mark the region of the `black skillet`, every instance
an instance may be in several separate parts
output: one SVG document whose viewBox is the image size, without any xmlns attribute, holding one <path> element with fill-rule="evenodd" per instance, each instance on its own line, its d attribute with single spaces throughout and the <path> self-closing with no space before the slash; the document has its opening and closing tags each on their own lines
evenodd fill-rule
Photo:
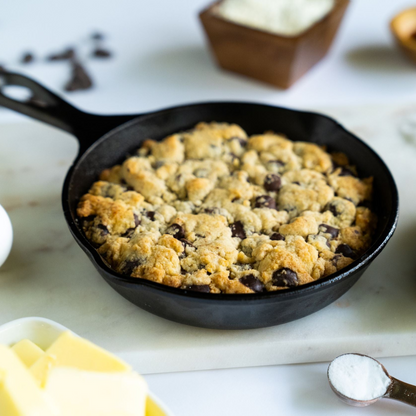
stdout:
<svg viewBox="0 0 416 416">
<path fill-rule="evenodd" d="M 394 232 L 398 221 L 398 192 L 393 178 L 388 168 L 376 153 L 363 142 L 345 129 L 335 121 L 323 115 L 252 103 L 226 102 L 187 105 L 145 114 L 125 116 L 102 116 L 85 113 L 75 108 L 31 79 L 18 74 L 0 73 L 0 105 L 63 129 L 75 135 L 79 142 L 79 152 L 66 177 L 62 195 L 63 211 L 71 233 L 107 283 L 128 300 L 149 312 L 173 321 L 201 327 L 220 329 L 244 329 L 266 327 L 280 324 L 304 317 L 325 307 L 350 289 L 385 246 Z M 145 280 L 120 275 L 111 270 L 84 236 L 79 226 L 76 214 L 76 206 L 81 196 L 86 193 L 101 171 L 123 161 L 128 154 L 134 152 L 145 138 L 160 140 L 172 133 L 191 128 L 200 121 L 220 121 L 240 124 L 249 134 L 260 133 L 269 130 L 283 133 L 293 140 L 310 141 L 347 154 L 358 169 L 360 177 L 374 176 L 374 205 L 378 218 L 378 227 L 371 248 L 352 264 L 340 272 L 304 286 L 269 293 L 244 295 L 208 294 L 181 290 Z M 5 96 L 9 84 L 28 88 L 36 99 L 27 104 Z"/>
</svg>

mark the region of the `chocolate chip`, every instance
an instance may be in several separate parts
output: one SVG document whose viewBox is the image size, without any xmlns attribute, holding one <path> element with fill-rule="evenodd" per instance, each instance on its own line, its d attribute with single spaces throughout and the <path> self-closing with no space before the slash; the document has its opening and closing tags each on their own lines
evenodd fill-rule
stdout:
<svg viewBox="0 0 416 416">
<path fill-rule="evenodd" d="M 134 269 L 142 263 L 138 259 L 134 260 L 126 260 L 122 268 L 122 273 L 124 274 L 131 275 Z"/>
<path fill-rule="evenodd" d="M 268 195 L 261 195 L 255 199 L 255 208 L 265 208 L 276 209 L 276 203 L 274 199 Z"/>
<path fill-rule="evenodd" d="M 72 68 L 71 79 L 67 83 L 64 88 L 68 92 L 80 90 L 85 90 L 91 88 L 93 84 L 90 77 L 83 66 L 77 61 L 72 61 Z"/>
<path fill-rule="evenodd" d="M 134 234 L 135 228 L 128 228 L 125 233 L 121 235 L 121 237 L 130 238 Z"/>
<path fill-rule="evenodd" d="M 204 208 L 203 212 L 207 214 L 209 214 L 216 215 L 220 213 L 220 209 L 216 207 L 211 207 L 213 208 Z"/>
<path fill-rule="evenodd" d="M 298 285 L 299 284 L 298 280 L 297 273 L 288 268 L 284 267 L 275 271 L 272 276 L 272 281 L 273 285 L 280 287 L 293 287 Z"/>
<path fill-rule="evenodd" d="M 238 137 L 234 137 L 230 139 L 233 140 L 237 140 L 239 143 L 241 147 L 245 147 L 247 145 L 248 141 L 246 139 Z"/>
<path fill-rule="evenodd" d="M 329 203 L 326 208 L 328 210 L 335 216 L 338 216 L 337 205 L 338 204 L 333 203 Z"/>
<path fill-rule="evenodd" d="M 319 230 L 322 232 L 326 234 L 330 234 L 331 236 L 331 238 L 337 238 L 339 234 L 339 229 L 326 224 L 320 224 L 319 226 Z"/>
<path fill-rule="evenodd" d="M 184 247 L 185 250 L 187 246 L 193 248 L 197 248 L 188 240 L 183 238 L 183 239 L 180 240 Z"/>
<path fill-rule="evenodd" d="M 108 58 L 112 56 L 111 52 L 101 47 L 97 47 L 92 53 L 92 56 L 99 58 Z"/>
<path fill-rule="evenodd" d="M 175 238 L 179 240 L 186 238 L 185 237 L 185 231 L 183 227 L 181 225 L 174 223 L 167 228 L 166 233 L 171 235 Z"/>
<path fill-rule="evenodd" d="M 182 266 L 181 269 L 181 275 L 186 275 L 188 273 Z"/>
<path fill-rule="evenodd" d="M 101 236 L 104 236 L 109 234 L 109 230 L 108 229 L 105 225 L 102 224 L 98 224 L 97 227 L 98 228 L 101 230 Z"/>
<path fill-rule="evenodd" d="M 184 288 L 187 290 L 204 293 L 210 293 L 210 286 L 208 285 L 189 285 Z"/>
<path fill-rule="evenodd" d="M 105 37 L 103 33 L 99 32 L 95 32 L 91 34 L 91 38 L 95 40 L 103 40 Z"/>
<path fill-rule="evenodd" d="M 252 274 L 251 274 L 244 276 L 238 280 L 242 283 L 242 284 L 254 291 L 259 293 L 265 291 L 265 287 L 263 283 L 257 278 Z"/>
<path fill-rule="evenodd" d="M 245 239 L 246 237 L 244 227 L 241 221 L 237 221 L 230 226 L 232 233 L 232 237 L 236 237 L 241 239 Z"/>
<path fill-rule="evenodd" d="M 284 240 L 285 239 L 284 236 L 279 233 L 275 232 L 276 233 L 273 233 L 270 237 L 271 240 L 276 241 Z"/>
<path fill-rule="evenodd" d="M 272 173 L 268 174 L 267 174 L 264 180 L 264 188 L 268 191 L 277 191 L 280 189 L 281 185 L 281 180 L 280 176 Z"/>
<path fill-rule="evenodd" d="M 342 166 L 341 171 L 338 176 L 355 176 L 355 175 L 352 170 L 348 169 L 350 168 L 343 167 Z"/>
<path fill-rule="evenodd" d="M 49 55 L 46 59 L 48 61 L 53 61 L 70 60 L 74 58 L 75 56 L 75 50 L 72 48 L 67 48 L 67 49 L 60 53 L 57 53 Z"/>
<path fill-rule="evenodd" d="M 342 256 L 340 254 L 336 254 L 332 259 L 333 260 L 331 260 L 334 266 L 337 266 L 337 264 L 339 260 Z"/>
<path fill-rule="evenodd" d="M 158 169 L 166 164 L 165 163 L 164 161 L 156 161 L 155 164 L 155 169 Z"/>
<path fill-rule="evenodd" d="M 292 183 L 299 186 L 301 186 L 300 182 L 296 182 L 298 181 Z"/>
<path fill-rule="evenodd" d="M 151 220 L 152 221 L 156 220 L 155 219 L 155 212 L 153 211 L 147 211 L 145 214 L 145 216 Z"/>
<path fill-rule="evenodd" d="M 34 57 L 33 53 L 29 52 L 25 52 L 27 53 L 24 53 L 21 59 L 21 63 L 23 64 L 27 64 L 33 62 L 35 58 Z"/>
<path fill-rule="evenodd" d="M 133 213 L 135 225 L 136 228 L 139 224 L 140 226 L 141 221 L 138 216 L 134 213 Z"/>
<path fill-rule="evenodd" d="M 357 256 L 356 252 L 347 244 L 340 244 L 337 248 L 335 252 L 338 254 L 342 254 L 345 257 L 355 259 Z"/>
</svg>

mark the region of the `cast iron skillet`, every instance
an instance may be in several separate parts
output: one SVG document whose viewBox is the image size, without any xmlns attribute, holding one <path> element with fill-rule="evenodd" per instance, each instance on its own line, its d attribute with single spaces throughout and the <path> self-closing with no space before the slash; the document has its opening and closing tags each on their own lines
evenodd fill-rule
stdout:
<svg viewBox="0 0 416 416">
<path fill-rule="evenodd" d="M 207 103 L 181 106 L 145 114 L 126 116 L 101 116 L 84 113 L 73 107 L 34 81 L 18 74 L 0 73 L 0 105 L 53 125 L 74 134 L 79 142 L 79 152 L 65 179 L 62 197 L 64 214 L 70 230 L 74 237 L 106 282 L 128 300 L 147 311 L 170 320 L 194 326 L 219 329 L 244 329 L 266 327 L 280 324 L 304 317 L 325 307 L 350 289 L 385 246 L 395 230 L 398 218 L 398 192 L 393 178 L 389 170 L 377 154 L 364 143 L 333 120 L 323 115 L 252 103 L 229 102 Z M 358 169 L 360 177 L 374 176 L 375 209 L 378 216 L 378 227 L 371 248 L 351 265 L 339 272 L 307 285 L 275 292 L 248 295 L 206 294 L 173 288 L 145 280 L 120 275 L 111 270 L 84 236 L 76 219 L 76 206 L 81 196 L 86 193 L 101 171 L 123 161 L 127 154 L 134 152 L 145 138 L 159 140 L 172 133 L 191 128 L 200 121 L 232 122 L 241 125 L 249 134 L 260 133 L 269 130 L 283 133 L 293 140 L 310 141 L 347 154 Z M 18 85 L 30 89 L 37 102 L 31 104 L 19 102 L 4 95 L 6 85 Z"/>
</svg>

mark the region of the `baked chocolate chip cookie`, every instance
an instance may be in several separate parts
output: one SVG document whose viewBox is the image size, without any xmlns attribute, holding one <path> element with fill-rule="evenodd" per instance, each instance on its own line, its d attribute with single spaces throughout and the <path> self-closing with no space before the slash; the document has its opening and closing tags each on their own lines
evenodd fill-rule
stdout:
<svg viewBox="0 0 416 416">
<path fill-rule="evenodd" d="M 329 275 L 350 264 L 370 246 L 372 234 L 376 224 L 376 217 L 370 208 L 372 193 L 372 178 L 360 179 L 344 153 L 329 153 L 314 143 L 294 142 L 283 136 L 272 132 L 248 137 L 245 131 L 237 125 L 222 123 L 199 123 L 193 130 L 174 134 L 161 141 L 146 140 L 136 154 L 118 165 L 102 172 L 99 179 L 81 199 L 76 212 L 86 236 L 109 265 L 120 274 L 146 279 L 174 287 L 206 293 L 258 293 L 302 285 Z"/>
</svg>

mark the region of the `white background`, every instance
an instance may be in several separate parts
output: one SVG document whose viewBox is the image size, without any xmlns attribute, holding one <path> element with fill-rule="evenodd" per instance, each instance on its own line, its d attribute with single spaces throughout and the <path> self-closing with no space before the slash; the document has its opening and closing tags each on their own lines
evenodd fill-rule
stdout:
<svg viewBox="0 0 416 416">
<path fill-rule="evenodd" d="M 404 7 L 415 5 L 411 0 L 353 0 L 337 38 L 328 57 L 288 91 L 282 91 L 217 69 L 208 52 L 197 14 L 207 3 L 203 0 L 120 0 L 116 1 L 94 0 L 3 0 L 0 17 L 0 63 L 11 69 L 34 77 L 58 93 L 63 93 L 62 86 L 70 76 L 67 63 L 45 63 L 45 55 L 71 45 L 76 46 L 94 79 L 95 89 L 63 95 L 72 103 L 87 111 L 101 113 L 138 113 L 187 102 L 234 99 L 286 105 L 294 107 L 312 108 L 322 106 L 416 101 L 416 67 L 406 61 L 396 49 L 388 28 L 390 18 Z M 382 415 L 413 415 L 412 409 L 393 402 L 384 401 L 366 409 L 352 409 L 338 402 L 328 387 L 325 375 L 327 364 L 315 364 L 146 376 L 151 389 L 169 405 L 177 416 L 240 415 Z M 381 360 L 394 376 L 416 384 L 416 357 Z M 96 29 L 108 34 L 106 45 L 114 51 L 114 60 L 88 60 L 92 45 L 87 36 Z M 34 52 L 38 58 L 32 65 L 20 65 L 19 60 L 25 50 Z M 0 122 L 24 119 L 5 110 L 0 110 Z"/>
</svg>

